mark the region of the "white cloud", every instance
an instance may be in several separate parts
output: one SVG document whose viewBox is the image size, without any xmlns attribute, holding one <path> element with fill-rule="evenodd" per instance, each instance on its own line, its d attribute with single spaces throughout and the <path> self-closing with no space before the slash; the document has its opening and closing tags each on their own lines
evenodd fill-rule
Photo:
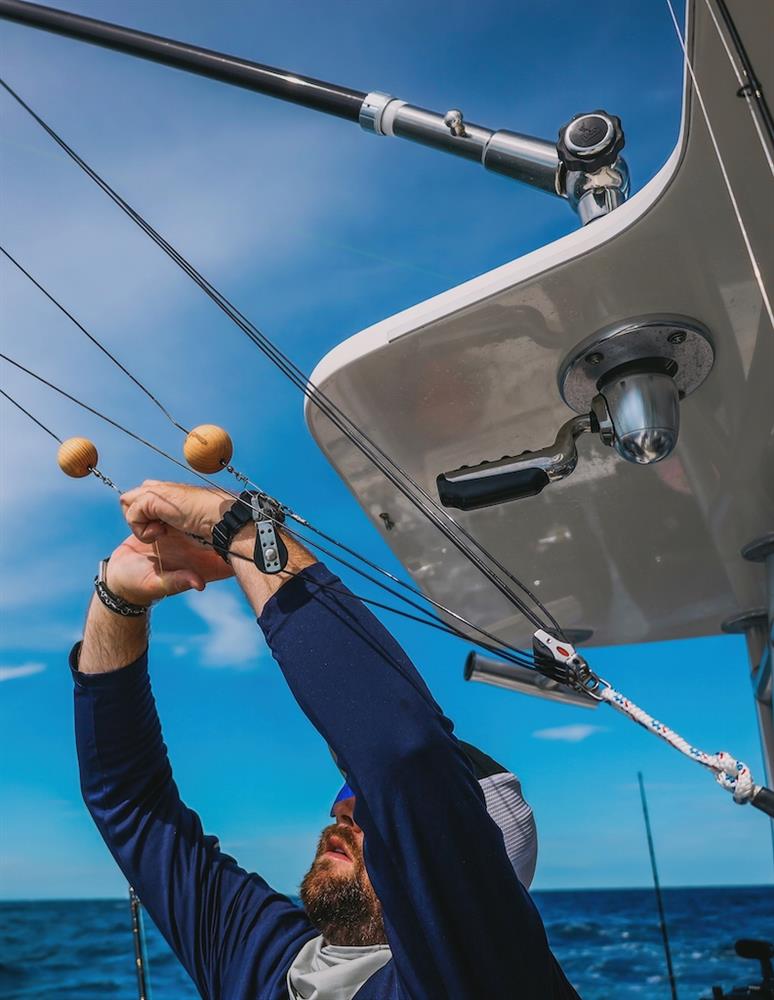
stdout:
<svg viewBox="0 0 774 1000">
<path fill-rule="evenodd" d="M 40 673 L 46 669 L 46 665 L 39 662 L 30 662 L 15 666 L 0 666 L 0 682 L 15 679 Z"/>
<path fill-rule="evenodd" d="M 574 743 L 583 741 L 595 733 L 605 731 L 605 727 L 587 724 L 573 724 L 564 726 L 548 728 L 535 731 L 532 735 L 539 739 L 570 742 Z"/>
<path fill-rule="evenodd" d="M 201 593 L 188 593 L 186 597 L 190 609 L 204 621 L 210 631 L 201 638 L 201 661 L 204 665 L 214 667 L 254 667 L 265 651 L 265 645 L 255 620 L 246 610 L 234 594 L 223 588 L 212 587 Z"/>
</svg>

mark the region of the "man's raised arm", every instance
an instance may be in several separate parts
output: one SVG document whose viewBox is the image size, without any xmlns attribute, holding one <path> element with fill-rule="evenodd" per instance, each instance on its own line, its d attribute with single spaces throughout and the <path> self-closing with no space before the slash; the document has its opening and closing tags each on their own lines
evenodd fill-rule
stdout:
<svg viewBox="0 0 774 1000">
<path fill-rule="evenodd" d="M 256 875 L 249 875 L 219 849 L 216 838 L 204 835 L 199 817 L 182 803 L 173 778 L 150 685 L 147 666 L 148 613 L 126 616 L 109 609 L 95 595 L 89 609 L 83 643 L 73 651 L 71 662 L 75 683 L 75 730 L 84 800 L 113 857 L 204 997 L 284 999 L 286 968 L 304 942 L 316 934 L 302 912 Z M 106 582 L 111 594 L 140 608 L 167 594 L 203 588 L 206 582 L 231 574 L 220 557 L 171 530 L 154 547 L 130 538 L 115 551 L 108 564 Z"/>
<path fill-rule="evenodd" d="M 363 829 L 366 867 L 383 909 L 384 921 L 403 993 L 415 1000 L 469 1000 L 473 997 L 517 995 L 525 1000 L 544 1000 L 575 995 L 564 981 L 549 950 L 541 920 L 511 867 L 500 830 L 488 814 L 480 787 L 446 719 L 411 662 L 395 640 L 335 576 L 287 536 L 290 574 L 264 575 L 252 563 L 255 529 L 250 523 L 231 542 L 232 566 L 297 702 L 335 754 L 356 796 L 355 821 Z M 203 534 L 196 524 L 211 522 L 206 491 L 150 483 L 128 496 L 127 520 L 141 539 L 158 538 L 164 523 Z"/>
</svg>

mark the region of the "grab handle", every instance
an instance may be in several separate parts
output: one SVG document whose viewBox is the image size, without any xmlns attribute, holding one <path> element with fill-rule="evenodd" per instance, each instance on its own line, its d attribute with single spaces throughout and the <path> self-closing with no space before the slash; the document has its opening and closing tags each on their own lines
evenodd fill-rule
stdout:
<svg viewBox="0 0 774 1000">
<path fill-rule="evenodd" d="M 552 445 L 539 451 L 526 451 L 515 457 L 506 456 L 494 461 L 485 461 L 475 466 L 465 466 L 439 475 L 436 480 L 439 497 L 444 507 L 464 510 L 474 510 L 509 501 L 537 495 L 551 482 L 562 479 L 571 474 L 577 465 L 578 457 L 575 439 L 583 432 L 591 429 L 591 417 L 587 415 L 574 416 L 561 427 Z"/>
</svg>

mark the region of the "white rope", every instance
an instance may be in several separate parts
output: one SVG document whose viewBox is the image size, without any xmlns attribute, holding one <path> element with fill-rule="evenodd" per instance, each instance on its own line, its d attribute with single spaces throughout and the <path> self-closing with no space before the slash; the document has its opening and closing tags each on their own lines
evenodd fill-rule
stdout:
<svg viewBox="0 0 774 1000">
<path fill-rule="evenodd" d="M 601 699 L 634 721 L 663 739 L 686 756 L 713 771 L 717 782 L 733 795 L 734 801 L 741 805 L 751 801 L 755 793 L 756 789 L 749 767 L 725 751 L 709 754 L 689 744 L 685 739 L 665 725 L 654 718 L 619 692 L 608 686 L 602 686 L 596 693 Z"/>
</svg>

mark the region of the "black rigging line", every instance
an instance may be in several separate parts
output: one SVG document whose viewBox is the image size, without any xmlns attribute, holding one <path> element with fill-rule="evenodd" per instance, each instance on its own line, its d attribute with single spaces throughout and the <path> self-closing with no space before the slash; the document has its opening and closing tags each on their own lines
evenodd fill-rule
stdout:
<svg viewBox="0 0 774 1000">
<path fill-rule="evenodd" d="M 16 400 L 5 391 L 0 388 L 0 394 L 4 397 L 46 433 L 52 437 L 56 441 L 62 445 L 62 439 L 47 427 L 27 410 Z"/>
<path fill-rule="evenodd" d="M 0 353 L 0 358 L 115 428 L 147 447 L 185 471 L 196 476 L 210 489 L 224 494 L 239 502 L 241 497 L 219 484 L 214 484 L 203 475 L 190 468 L 172 455 L 117 422 L 5 354 Z M 448 615 L 497 645 L 497 649 L 501 648 L 501 640 L 495 635 L 467 620 L 463 616 L 425 594 L 417 588 L 400 579 L 362 555 L 316 527 L 284 506 L 283 511 L 294 520 L 347 553 L 359 559 L 367 565 L 424 600 L 443 613 Z M 327 548 L 285 525 L 284 530 L 301 541 L 312 546 L 335 559 L 366 579 L 426 614 L 426 610 L 412 600 L 396 592 Z M 518 662 L 524 665 L 532 665 L 530 654 L 506 645 L 512 654 L 522 657 Z M 14 400 L 7 397 L 35 422 L 40 423 Z M 54 436 L 51 431 L 39 424 L 45 430 Z M 464 633 L 456 632 L 459 636 L 464 637 Z M 492 646 L 484 646 L 491 650 Z"/>
<path fill-rule="evenodd" d="M 526 654 L 522 654 L 522 658 L 514 654 L 522 652 L 509 648 L 505 649 L 498 645 L 493 646 L 485 642 L 469 638 L 466 634 L 434 617 L 422 617 L 376 600 L 355 594 L 347 588 L 346 592 L 332 584 L 325 584 L 315 580 L 315 586 L 346 596 L 351 596 L 364 604 L 378 608 L 415 622 L 435 629 L 444 633 L 464 640 L 491 652 L 514 664 L 536 670 L 534 660 L 526 658 Z M 227 548 L 228 557 L 255 564 L 252 558 Z M 298 571 L 280 570 L 283 575 L 293 578 L 299 575 Z M 199 536 L 193 536 L 200 543 L 213 548 L 213 543 Z M 288 529 L 286 525 L 282 529 L 297 538 L 303 538 Z M 403 600 L 406 599 L 387 588 L 383 588 Z M 351 567 L 357 573 L 364 574 L 355 567 Z M 384 586 L 377 581 L 373 581 L 378 586 Z M 422 615 L 429 614 L 423 608 Z M 330 553 L 336 559 L 340 558 Z"/>
<path fill-rule="evenodd" d="M 530 667 L 534 665 L 526 653 L 519 655 L 521 651 L 501 647 L 497 638 L 489 633 L 467 622 L 455 613 L 439 605 L 444 611 L 458 618 L 465 624 L 486 636 L 490 636 L 496 645 L 470 638 L 460 630 L 441 621 L 412 601 L 386 587 L 377 580 L 318 544 L 312 542 L 285 525 L 284 530 L 292 536 L 314 546 L 362 576 L 376 585 L 381 587 L 422 612 L 422 617 L 373 599 L 353 594 L 355 598 L 365 604 L 370 605 L 432 628 L 474 644 L 518 665 Z M 61 445 L 62 439 L 52 431 L 2 388 L 0 394 L 16 407 L 41 429 Z M 251 558 L 227 549 L 229 557 L 252 562 Z M 0 355 L 3 359 L 17 366 L 34 378 L 40 378 L 4 355 Z M 72 401 L 84 406 L 96 415 L 112 423 L 109 419 L 76 400 L 72 397 L 68 396 Z M 101 474 L 97 477 L 110 486 L 117 489 L 113 483 Z M 344 593 L 331 585 L 317 584 L 322 587 L 335 592 Z M 198 542 L 213 547 L 212 543 L 197 535 Z M 176 461 L 173 456 L 154 448 L 171 461 Z M 56 391 L 68 395 L 49 382 L 45 383 Z M 298 575 L 289 571 L 282 571 L 290 576 Z M 117 424 L 113 425 L 126 432 L 132 434 Z M 403 582 L 395 578 L 397 583 Z M 155 447 L 144 441 L 150 447 Z M 313 530 L 313 526 L 307 525 Z"/>
<path fill-rule="evenodd" d="M 1 352 L 0 358 L 69 400 L 132 438 L 162 456 L 166 458 L 185 471 L 192 472 L 186 465 L 134 432 L 124 427 L 116 421 L 108 417 L 36 373 Z M 216 488 L 232 495 L 225 488 L 217 486 Z M 208 485 L 213 486 L 207 480 L 201 477 Z"/>
<path fill-rule="evenodd" d="M 331 421 L 382 473 L 407 499 L 431 521 L 458 550 L 465 557 L 537 628 L 544 628 L 545 622 L 514 593 L 481 557 L 464 544 L 455 532 L 461 535 L 525 594 L 545 616 L 553 629 L 561 635 L 561 627 L 532 591 L 480 544 L 476 538 L 461 525 L 359 428 L 320 390 L 310 382 L 303 372 L 208 281 L 61 138 L 1 77 L 0 84 L 82 170 L 200 287 L 253 342 Z"/>
<path fill-rule="evenodd" d="M 530 653 L 507 646 L 503 646 L 501 640 L 490 632 L 468 621 L 464 617 L 429 598 L 420 591 L 416 590 L 358 553 L 352 553 L 364 562 L 378 570 L 398 584 L 402 584 L 435 607 L 490 641 L 490 645 L 475 639 L 470 640 L 481 646 L 499 654 L 501 650 L 507 651 L 507 659 L 524 666 L 534 667 L 534 660 Z M 439 623 L 439 619 L 414 601 L 395 591 L 336 553 L 284 524 L 281 529 L 293 537 L 329 556 L 377 586 L 398 597 L 410 606 L 429 616 L 433 624 Z M 353 552 L 335 540 L 330 540 L 343 550 Z M 466 637 L 459 629 L 452 627 L 455 635 Z M 313 526 L 307 525 L 311 530 L 316 531 Z M 324 537 L 328 537 L 321 532 L 317 532 Z"/>
<path fill-rule="evenodd" d="M 14 264 L 54 305 L 101 351 L 150 399 L 173 425 L 185 434 L 189 433 L 187 429 L 177 422 L 166 408 L 152 392 L 130 371 L 94 336 L 34 277 L 0 244 L 0 250 L 10 262 Z"/>
<path fill-rule="evenodd" d="M 520 665 L 529 666 L 533 664 L 527 659 L 526 654 L 522 657 L 513 654 L 521 651 L 504 648 L 498 645 L 491 645 L 487 643 L 471 639 L 458 629 L 443 622 L 432 616 L 420 606 L 411 601 L 399 594 L 394 595 L 417 608 L 427 617 L 422 617 L 375 600 L 371 598 L 366 598 L 360 595 L 352 595 L 358 600 L 365 604 L 370 605 L 403 617 L 413 621 L 436 629 L 452 636 L 473 642 L 477 645 L 501 656 L 505 659 Z M 364 577 L 378 586 L 383 586 L 379 581 L 362 572 L 356 567 L 340 558 L 334 553 L 307 539 L 303 536 L 284 525 L 284 530 L 293 537 L 313 545 L 328 555 L 341 562 L 357 573 Z M 41 422 L 4 390 L 0 388 L 0 394 L 4 397 L 16 407 L 41 429 L 55 440 L 61 444 L 63 440 Z M 237 553 L 232 550 L 226 550 L 230 558 L 236 558 L 250 562 L 254 561 L 250 557 Z M 112 423 L 109 419 L 76 400 L 72 397 L 68 396 L 72 401 L 84 406 L 96 415 Z M 208 546 L 213 547 L 212 543 L 197 535 L 197 540 L 201 543 Z M 40 379 L 51 388 L 66 395 L 68 395 L 52 384 Z M 173 457 L 158 449 L 154 449 L 159 451 L 162 455 L 172 461 L 176 461 Z M 16 365 L 28 374 L 35 378 L 40 378 L 21 366 Z M 108 481 L 101 474 L 97 477 L 115 488 L 115 485 Z M 319 584 L 319 586 L 336 591 L 333 585 Z M 485 635 L 489 634 L 468 623 L 464 623 Z M 3 359 L 15 365 L 18 364 L 4 355 L 0 355 Z M 283 571 L 286 575 L 293 576 L 298 575 L 290 571 Z M 396 593 L 387 588 L 382 588 L 391 593 Z M 131 433 L 124 428 L 118 428 L 123 430 L 127 433 Z M 499 642 L 496 637 L 492 636 L 495 642 Z M 148 442 L 143 442 L 152 447 Z M 217 489 L 223 489 L 220 487 L 214 487 Z M 114 426 L 119 427 L 119 425 L 115 424 Z M 178 463 L 184 468 L 181 463 Z M 402 582 L 398 580 L 395 582 Z M 455 615 L 455 617 L 462 617 Z"/>
<path fill-rule="evenodd" d="M 420 597 L 441 611 L 456 619 L 466 626 L 475 628 L 483 635 L 495 643 L 500 644 L 499 638 L 477 626 L 473 626 L 462 616 L 431 598 L 415 587 L 381 567 L 350 547 L 334 538 L 301 517 L 283 504 L 283 511 L 295 521 L 332 544 L 356 558 L 394 582 Z M 65 315 L 69 318 L 86 337 L 93 343 L 157 405 L 162 412 L 176 428 L 187 434 L 187 430 L 174 420 L 164 405 L 92 334 L 34 277 L 0 244 L 0 251 Z M 351 568 L 358 573 L 358 569 L 317 543 L 315 547 Z M 296 532 L 295 537 L 310 544 L 316 544 L 311 540 Z M 410 603 L 424 612 L 420 605 Z M 252 481 L 248 480 L 251 486 L 257 486 Z"/>
<path fill-rule="evenodd" d="M 749 97 L 755 104 L 758 110 L 771 147 L 774 148 L 774 118 L 767 102 L 762 85 L 755 72 L 753 65 L 725 0 L 714 0 L 725 24 L 740 61 L 747 83 L 741 86 L 737 93 L 737 97 Z"/>
<path fill-rule="evenodd" d="M 346 596 L 351 596 L 362 603 L 369 605 L 464 640 L 489 651 L 517 665 L 535 669 L 534 660 L 519 657 L 514 654 L 522 651 L 503 648 L 499 645 L 493 646 L 487 643 L 472 639 L 454 627 L 442 622 L 434 617 L 422 617 L 373 599 L 354 594 L 348 587 L 346 592 L 332 584 L 325 584 L 315 580 L 315 586 Z M 252 558 L 227 548 L 228 558 L 255 563 Z M 203 545 L 215 548 L 213 543 L 200 536 L 192 536 Z M 301 574 L 288 570 L 281 570 L 283 575 L 293 578 Z M 304 538 L 289 530 L 285 524 L 282 529 L 297 538 Z M 364 574 L 355 567 L 351 567 L 357 573 Z M 336 559 L 343 562 L 335 554 L 329 553 Z M 384 586 L 377 581 L 373 581 L 378 586 Z M 395 593 L 388 588 L 384 588 L 390 593 Z M 421 609 L 424 616 L 429 613 Z M 401 595 L 396 594 L 400 599 L 405 600 Z"/>
<path fill-rule="evenodd" d="M 395 577 L 321 531 L 316 532 L 342 549 L 360 558 L 373 568 L 406 587 L 438 609 L 491 642 L 481 642 L 468 636 L 460 630 L 441 621 L 423 607 L 318 543 L 284 525 L 283 529 L 290 535 L 330 556 L 367 580 L 427 616 L 425 620 L 406 614 L 410 618 L 430 625 L 472 642 L 512 662 L 530 667 L 535 665 L 530 653 L 507 646 L 503 647 L 500 639 L 486 630 L 468 621 L 462 616 Z M 4 354 L 0 353 L 0 358 L 69 400 L 78 406 L 149 448 L 187 472 L 191 472 L 206 484 L 209 489 L 222 493 L 238 501 L 240 497 L 219 484 L 213 484 L 204 476 L 190 469 L 176 458 L 43 377 Z M 12 399 L 7 397 L 27 415 L 60 442 L 62 441 Z M 291 511 L 286 512 L 310 530 L 317 531 L 307 520 L 298 517 Z M 207 539 L 198 539 L 208 545 Z"/>
<path fill-rule="evenodd" d="M 397 584 L 415 594 L 443 612 L 456 619 L 466 626 L 475 628 L 487 638 L 496 643 L 500 643 L 499 638 L 477 626 L 473 626 L 462 616 L 436 601 L 415 587 L 391 573 L 350 547 L 329 535 L 284 505 L 283 509 L 285 514 L 317 535 L 351 555 Z M 173 425 L 184 433 L 189 432 L 175 421 L 164 405 L 92 334 L 34 277 L 0 244 L 0 251 L 65 315 L 69 318 L 86 337 L 96 346 L 153 401 Z M 357 572 L 361 571 L 317 543 L 316 548 Z M 294 536 L 313 545 L 313 541 L 296 532 Z M 420 605 L 410 603 L 424 612 Z M 253 486 L 257 486 L 252 481 L 246 480 Z M 3 356 L 7 360 L 14 364 L 12 360 Z M 182 463 L 178 463 L 183 468 L 187 468 Z M 209 486 L 209 481 L 201 477 Z M 27 374 L 31 374 L 28 370 L 24 369 Z M 172 458 L 165 453 L 165 457 Z"/>
</svg>

